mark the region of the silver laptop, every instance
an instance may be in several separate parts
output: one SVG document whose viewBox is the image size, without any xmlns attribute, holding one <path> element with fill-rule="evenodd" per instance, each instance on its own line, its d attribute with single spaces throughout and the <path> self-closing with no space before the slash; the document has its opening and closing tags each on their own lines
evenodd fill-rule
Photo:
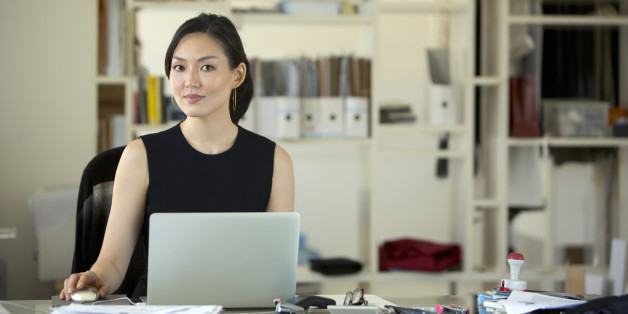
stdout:
<svg viewBox="0 0 628 314">
<path fill-rule="evenodd" d="M 288 299 L 295 296 L 299 230 L 300 218 L 298 213 L 258 213 L 158 213 L 151 215 L 149 236 L 147 290 L 147 304 L 152 305 L 220 305 L 226 308 L 274 308 L 274 298 Z"/>
</svg>

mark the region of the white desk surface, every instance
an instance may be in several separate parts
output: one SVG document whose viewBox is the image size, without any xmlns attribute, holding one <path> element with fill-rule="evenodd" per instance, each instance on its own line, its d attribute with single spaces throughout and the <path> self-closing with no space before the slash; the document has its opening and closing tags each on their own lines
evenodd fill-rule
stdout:
<svg viewBox="0 0 628 314">
<path fill-rule="evenodd" d="M 459 306 L 472 308 L 472 310 L 476 308 L 475 304 L 475 300 L 471 295 L 459 296 L 428 296 L 412 298 L 396 298 L 384 299 L 378 296 L 371 294 L 366 294 L 365 299 L 369 301 L 369 305 L 375 305 L 382 307 L 387 304 L 397 305 L 405 307 L 420 306 L 434 306 L 437 304 L 455 304 Z M 28 309 L 23 308 L 10 304 L 0 304 L 0 314 L 6 314 L 3 309 L 12 314 L 39 313 L 50 313 L 51 300 L 20 300 L 16 301 L 5 301 L 27 307 Z M 344 294 L 342 295 L 322 295 L 336 300 L 337 304 L 341 304 L 344 300 Z M 311 313 L 329 313 L 328 310 L 318 310 L 308 311 Z"/>
<path fill-rule="evenodd" d="M 50 300 L 22 300 L 12 301 L 9 300 L 1 302 L 9 302 L 7 303 L 0 303 L 0 314 L 4 314 L 9 313 L 13 314 L 32 313 L 50 313 L 52 301 Z M 382 308 L 387 304 L 394 304 L 389 301 L 372 294 L 365 294 L 365 299 L 369 301 L 369 305 L 375 305 Z M 336 300 L 337 304 L 342 304 L 344 300 L 345 295 L 322 295 Z M 324 311 L 329 312 L 325 310 L 316 310 L 316 312 Z"/>
</svg>

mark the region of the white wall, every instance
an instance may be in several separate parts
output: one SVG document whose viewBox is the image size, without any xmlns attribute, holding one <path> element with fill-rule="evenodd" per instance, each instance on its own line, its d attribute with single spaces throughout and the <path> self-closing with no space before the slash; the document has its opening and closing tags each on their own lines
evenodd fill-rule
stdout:
<svg viewBox="0 0 628 314">
<path fill-rule="evenodd" d="M 0 260 L 6 261 L 8 277 L 8 299 L 49 298 L 53 291 L 51 283 L 39 283 L 36 279 L 36 266 L 33 259 L 34 239 L 32 222 L 27 203 L 27 197 L 40 187 L 53 186 L 78 185 L 83 168 L 96 149 L 96 113 L 95 109 L 96 95 L 95 75 L 96 71 L 96 1 L 72 0 L 38 1 L 34 0 L 9 1 L 0 0 L 0 18 L 2 83 L 0 87 L 3 112 L 0 116 L 0 145 L 2 149 L 0 156 L 0 227 L 17 227 L 17 238 L 12 240 L 0 240 Z"/>
</svg>

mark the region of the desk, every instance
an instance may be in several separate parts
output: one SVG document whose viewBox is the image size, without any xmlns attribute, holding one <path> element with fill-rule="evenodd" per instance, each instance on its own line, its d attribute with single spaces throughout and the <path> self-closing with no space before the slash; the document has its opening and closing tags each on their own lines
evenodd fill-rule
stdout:
<svg viewBox="0 0 628 314">
<path fill-rule="evenodd" d="M 437 304 L 442 304 L 447 305 L 454 304 L 460 307 L 465 307 L 471 309 L 471 313 L 477 313 L 477 308 L 476 297 L 472 295 L 449 295 L 445 296 L 430 296 L 410 298 L 388 298 L 388 301 L 392 302 L 392 303 L 402 307 L 430 306 L 434 306 Z"/>
<path fill-rule="evenodd" d="M 386 304 L 390 304 L 402 306 L 415 306 L 428 305 L 433 306 L 436 304 L 449 304 L 454 303 L 458 305 L 465 306 L 474 305 L 471 303 L 476 301 L 472 296 L 448 296 L 426 297 L 407 299 L 400 299 L 396 300 L 397 304 L 391 300 L 386 300 L 371 294 L 366 294 L 365 298 L 369 301 L 369 305 L 375 305 L 382 306 Z M 31 314 L 36 312 L 39 313 L 50 313 L 51 300 L 19 300 L 15 301 L 6 301 L 14 304 L 0 304 L 5 309 L 12 314 Z M 344 295 L 324 295 L 327 297 L 331 297 L 341 304 L 344 299 Z M 307 311 L 310 313 L 329 313 L 327 310 L 315 310 Z M 26 309 L 18 306 L 24 306 L 29 309 Z M 474 306 L 470 306 L 471 310 L 475 308 Z M 1 308 L 0 309 L 0 313 L 4 314 Z"/>
<path fill-rule="evenodd" d="M 12 314 L 50 313 L 51 300 L 20 300 L 14 301 L 4 300 L 0 300 L 0 302 L 9 302 L 13 304 L 0 303 L 0 313 L 4 314 L 3 309 L 7 311 Z"/>
</svg>

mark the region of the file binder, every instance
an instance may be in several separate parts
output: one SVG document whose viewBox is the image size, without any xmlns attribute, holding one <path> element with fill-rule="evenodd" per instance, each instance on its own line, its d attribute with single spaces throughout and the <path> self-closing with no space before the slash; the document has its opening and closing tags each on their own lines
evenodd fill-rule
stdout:
<svg viewBox="0 0 628 314">
<path fill-rule="evenodd" d="M 428 86 L 428 91 L 427 122 L 430 124 L 456 124 L 461 122 L 461 104 L 456 98 L 456 90 L 452 82 L 450 77 L 449 54 L 447 49 L 427 49 L 429 76 L 430 82 Z"/>
<path fill-rule="evenodd" d="M 319 136 L 324 137 L 340 137 L 343 135 L 344 105 L 343 98 L 339 97 L 320 97 L 320 106 L 321 119 Z"/>
<path fill-rule="evenodd" d="M 344 136 L 348 137 L 363 138 L 368 137 L 369 116 L 368 98 L 364 97 L 347 97 L 345 100 Z"/>
<path fill-rule="evenodd" d="M 320 102 L 318 97 L 308 97 L 302 99 L 301 106 L 301 135 L 304 137 L 318 137 L 320 132 L 322 113 L 320 109 Z"/>
<path fill-rule="evenodd" d="M 274 115 L 275 113 L 275 124 L 276 122 L 275 135 L 277 138 L 288 139 L 295 139 L 299 138 L 301 129 L 300 124 L 300 98 L 297 97 L 282 96 L 278 97 L 275 97 L 276 101 Z"/>
<path fill-rule="evenodd" d="M 256 102 L 257 106 L 256 111 L 256 123 L 257 133 L 270 138 L 293 139 L 299 138 L 301 133 L 300 108 L 300 100 L 298 97 L 278 96 L 270 97 L 257 97 Z"/>
</svg>

